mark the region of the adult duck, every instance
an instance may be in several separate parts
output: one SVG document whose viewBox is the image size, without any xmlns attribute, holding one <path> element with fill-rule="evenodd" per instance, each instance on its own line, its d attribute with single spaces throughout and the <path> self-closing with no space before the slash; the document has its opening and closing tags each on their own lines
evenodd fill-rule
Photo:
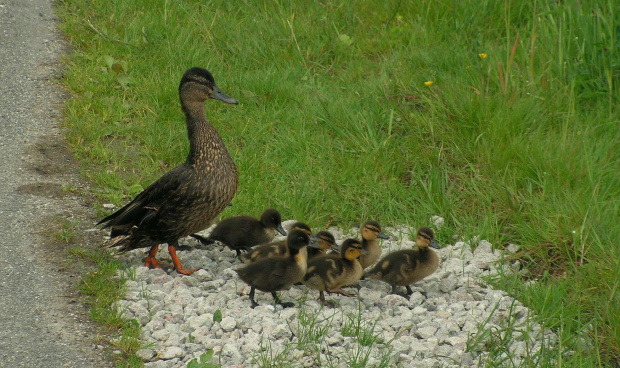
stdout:
<svg viewBox="0 0 620 368">
<path fill-rule="evenodd" d="M 184 269 L 176 253 L 179 239 L 207 228 L 212 222 L 229 204 L 237 191 L 238 181 L 237 169 L 216 129 L 208 121 L 205 114 L 205 100 L 214 99 L 229 104 L 237 104 L 238 101 L 224 93 L 217 86 L 211 73 L 204 69 L 195 67 L 186 71 L 181 80 L 179 87 L 181 106 L 185 114 L 190 146 L 190 150 L 186 161 L 165 174 L 139 194 L 127 205 L 98 222 L 111 230 L 108 247 L 118 247 L 120 252 L 141 248 L 150 248 L 144 264 L 150 268 L 161 268 L 169 265 L 156 259 L 156 255 L 160 244 L 168 244 L 168 249 L 177 273 L 188 275 L 199 269 L 188 270 Z"/>
</svg>

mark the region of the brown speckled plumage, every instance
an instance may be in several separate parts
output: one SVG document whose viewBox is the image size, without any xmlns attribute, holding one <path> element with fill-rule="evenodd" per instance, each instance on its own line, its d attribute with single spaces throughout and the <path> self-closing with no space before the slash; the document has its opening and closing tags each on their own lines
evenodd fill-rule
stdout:
<svg viewBox="0 0 620 368">
<path fill-rule="evenodd" d="M 276 241 L 270 243 L 259 245 L 255 247 L 246 253 L 240 255 L 239 257 L 241 261 L 247 264 L 253 263 L 260 259 L 278 256 L 288 256 L 288 252 L 287 239 Z M 291 227 L 289 231 L 300 229 L 310 235 L 312 234 L 311 228 L 307 224 L 300 222 L 296 222 Z"/>
<path fill-rule="evenodd" d="M 301 229 L 296 229 L 290 231 L 287 237 L 287 244 L 289 252 L 288 256 L 275 257 L 262 259 L 236 270 L 240 279 L 252 287 L 249 295 L 253 308 L 258 305 L 254 299 L 255 289 L 271 293 L 275 301 L 285 307 L 292 306 L 292 303 L 282 303 L 275 291 L 288 289 L 295 283 L 302 280 L 306 272 L 307 264 L 306 254 L 301 252 L 306 247 L 317 247 L 319 246 L 312 242 L 313 237 L 309 235 Z"/>
<path fill-rule="evenodd" d="M 324 292 L 339 293 L 350 297 L 351 295 L 341 290 L 341 287 L 357 283 L 363 275 L 363 269 L 358 260 L 359 257 L 365 252 L 360 241 L 355 239 L 346 239 L 340 247 L 340 254 L 331 254 L 318 257 L 308 261 L 307 271 L 303 283 L 309 288 L 320 291 L 320 301 L 325 304 Z"/>
<path fill-rule="evenodd" d="M 363 248 L 369 253 L 363 255 L 358 259 L 364 269 L 372 265 L 380 258 L 382 251 L 378 239 L 387 239 L 390 237 L 383 233 L 380 224 L 376 221 L 369 220 L 365 223 L 361 229 L 362 235 L 362 242 Z"/>
<path fill-rule="evenodd" d="M 439 260 L 437 255 L 429 246 L 436 248 L 440 246 L 435 242 L 433 231 L 429 228 L 421 228 L 418 232 L 416 238 L 416 243 L 419 249 L 410 249 L 391 252 L 378 262 L 366 275 L 369 278 L 379 279 L 392 285 L 392 293 L 396 294 L 396 286 L 405 286 L 407 291 L 407 296 L 413 292 L 409 285 L 421 280 L 434 272 L 438 268 Z"/>
<path fill-rule="evenodd" d="M 183 110 L 185 114 L 190 145 L 190 151 L 186 161 L 165 174 L 137 196 L 127 205 L 99 222 L 106 228 L 111 228 L 111 239 L 107 247 L 118 247 L 121 252 L 141 248 L 151 247 L 147 261 L 147 266 L 158 267 L 160 263 L 154 259 L 159 244 L 167 243 L 177 271 L 192 272 L 183 270 L 176 256 L 175 248 L 178 244 L 178 239 L 202 230 L 209 226 L 218 214 L 228 206 L 237 190 L 238 182 L 238 173 L 236 167 L 216 129 L 209 123 L 205 115 L 205 100 L 216 99 L 236 105 L 237 101 L 226 95 L 216 86 L 212 76 L 206 69 L 192 68 L 184 74 L 179 87 L 179 93 Z"/>
</svg>

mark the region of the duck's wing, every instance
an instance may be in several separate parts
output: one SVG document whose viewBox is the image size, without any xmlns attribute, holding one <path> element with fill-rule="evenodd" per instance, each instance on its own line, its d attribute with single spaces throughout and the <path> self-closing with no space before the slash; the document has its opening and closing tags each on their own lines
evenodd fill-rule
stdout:
<svg viewBox="0 0 620 368">
<path fill-rule="evenodd" d="M 153 183 L 138 195 L 129 203 L 122 208 L 98 222 L 97 225 L 104 224 L 103 228 L 113 227 L 111 236 L 119 235 L 125 232 L 124 229 L 129 229 L 134 226 L 143 226 L 149 223 L 155 217 L 161 206 L 171 194 L 176 192 L 182 184 L 178 175 L 180 170 L 178 166 Z"/>
</svg>

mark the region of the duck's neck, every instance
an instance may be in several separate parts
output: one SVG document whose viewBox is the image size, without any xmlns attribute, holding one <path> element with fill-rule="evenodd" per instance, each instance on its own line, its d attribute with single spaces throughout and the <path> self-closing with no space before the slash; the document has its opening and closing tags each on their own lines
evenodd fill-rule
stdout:
<svg viewBox="0 0 620 368">
<path fill-rule="evenodd" d="M 186 117 L 190 150 L 187 158 L 187 162 L 190 166 L 197 167 L 208 165 L 212 167 L 214 162 L 219 162 L 223 161 L 233 163 L 220 136 L 216 129 L 206 119 L 204 102 L 191 100 L 189 101 L 182 101 L 182 107 Z"/>
</svg>

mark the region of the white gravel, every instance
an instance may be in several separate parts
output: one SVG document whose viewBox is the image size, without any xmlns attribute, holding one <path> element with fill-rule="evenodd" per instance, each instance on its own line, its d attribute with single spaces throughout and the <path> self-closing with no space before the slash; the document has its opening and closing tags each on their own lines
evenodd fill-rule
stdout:
<svg viewBox="0 0 620 368">
<path fill-rule="evenodd" d="M 146 347 L 138 353 L 147 362 L 145 367 L 186 367 L 188 361 L 213 348 L 223 367 L 255 367 L 261 356 L 275 356 L 289 346 L 284 359 L 294 367 L 314 367 L 319 366 L 348 367 L 357 352 L 368 355 L 365 367 L 378 366 L 382 359 L 389 358 L 387 366 L 412 367 L 446 367 L 477 366 L 491 357 L 484 343 L 495 336 L 509 334 L 511 342 L 503 347 L 505 355 L 511 357 L 514 366 L 519 366 L 521 360 L 536 353 L 543 344 L 554 344 L 555 335 L 534 322 L 529 310 L 501 290 L 493 290 L 479 278 L 497 273 L 502 253 L 493 250 L 489 242 L 481 240 L 472 253 L 469 243 L 441 244 L 439 269 L 432 275 L 412 286 L 414 292 L 409 299 L 389 294 L 391 286 L 376 280 L 362 280 L 358 299 L 333 294 L 327 298 L 340 304 L 338 308 L 320 308 L 317 292 L 297 285 L 280 294 L 284 301 L 306 300 L 303 308 L 273 308 L 271 294 L 257 291 L 256 300 L 261 306 L 251 309 L 247 293 L 250 289 L 238 279 L 234 270 L 242 265 L 231 250 L 217 245 L 210 248 L 178 253 L 185 268 L 204 267 L 189 277 L 143 267 L 144 250 L 132 251 L 123 256 L 135 271 L 135 280 L 127 280 L 127 294 L 118 306 L 127 318 L 135 318 L 142 326 L 142 339 Z M 384 255 L 391 250 L 413 247 L 414 243 L 407 238 L 414 230 L 403 227 L 383 229 L 394 236 L 382 243 Z M 304 328 L 300 324 L 300 313 L 306 317 L 318 317 L 316 326 L 326 328 L 326 334 L 318 343 L 299 344 Z M 360 316 L 361 330 L 370 332 L 382 341 L 366 346 L 345 331 Z M 330 228 L 339 243 L 346 237 L 357 236 L 358 228 L 345 235 L 341 229 Z M 158 258 L 168 258 L 166 247 L 162 245 Z M 518 268 L 518 264 L 504 266 L 504 273 Z M 217 309 L 223 314 L 220 322 L 213 320 Z M 444 219 L 435 216 L 432 222 L 440 227 Z M 282 224 L 287 230 L 294 221 L 290 220 Z M 192 245 L 198 244 L 189 237 L 186 242 Z"/>
</svg>

